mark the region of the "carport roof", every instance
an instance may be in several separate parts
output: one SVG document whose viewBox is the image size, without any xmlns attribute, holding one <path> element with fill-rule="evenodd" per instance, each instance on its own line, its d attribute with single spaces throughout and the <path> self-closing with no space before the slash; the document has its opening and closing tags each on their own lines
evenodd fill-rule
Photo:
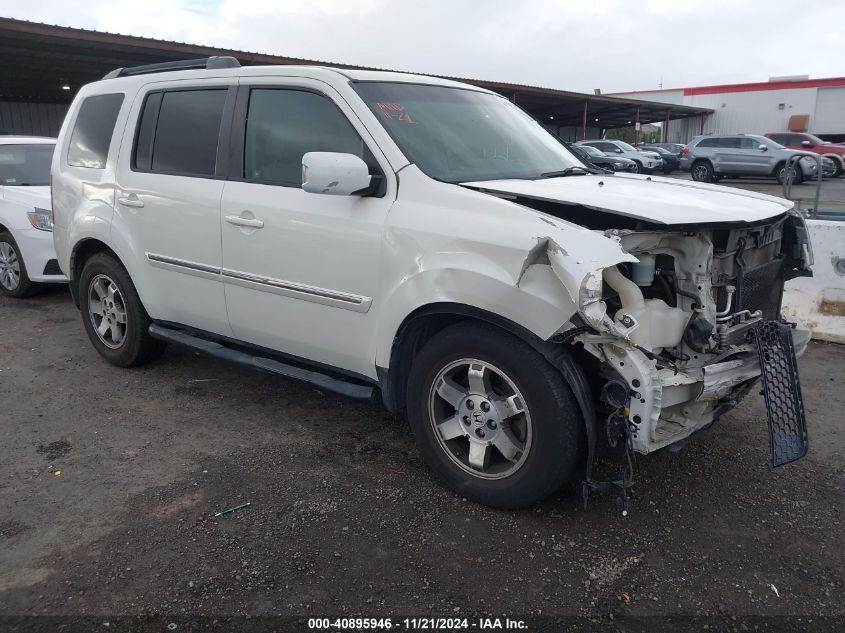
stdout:
<svg viewBox="0 0 845 633">
<path fill-rule="evenodd" d="M 371 68 L 220 48 L 52 25 L 0 17 L 0 56 L 3 60 L 4 73 L 0 83 L 0 101 L 68 103 L 79 86 L 98 79 L 115 68 L 217 55 L 229 55 L 238 59 L 242 65 L 261 64 L 311 64 L 372 70 Z M 710 109 L 645 101 L 628 98 L 588 94 L 515 84 L 472 79 L 448 77 L 495 91 L 509 98 L 544 123 L 562 126 L 581 126 L 584 122 L 586 104 L 586 127 L 613 128 L 631 125 L 636 121 L 648 123 L 713 113 Z M 69 90 L 62 90 L 63 85 L 69 86 Z"/>
</svg>

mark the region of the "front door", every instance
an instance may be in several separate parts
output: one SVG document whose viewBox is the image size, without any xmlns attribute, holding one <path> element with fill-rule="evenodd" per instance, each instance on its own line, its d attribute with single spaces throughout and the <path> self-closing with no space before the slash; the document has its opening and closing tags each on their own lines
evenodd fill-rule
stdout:
<svg viewBox="0 0 845 633">
<path fill-rule="evenodd" d="M 234 155 L 230 178 L 223 189 L 222 209 L 223 279 L 230 322 L 235 336 L 240 340 L 359 374 L 375 377 L 374 357 L 380 274 L 379 265 L 386 217 L 395 194 L 395 183 L 383 157 L 376 159 L 369 147 L 376 147 L 362 125 L 355 118 L 343 100 L 322 83 L 305 79 L 255 78 L 240 86 L 233 129 Z M 386 193 L 380 197 L 344 196 L 305 193 L 302 189 L 302 156 L 311 150 L 357 154 L 371 166 L 371 173 L 381 172 L 388 175 Z"/>
</svg>

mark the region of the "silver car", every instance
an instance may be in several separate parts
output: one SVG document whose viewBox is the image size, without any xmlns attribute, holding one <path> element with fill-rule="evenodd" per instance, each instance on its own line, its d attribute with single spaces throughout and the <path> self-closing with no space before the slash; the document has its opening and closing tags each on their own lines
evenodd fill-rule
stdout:
<svg viewBox="0 0 845 633">
<path fill-rule="evenodd" d="M 622 141 L 606 139 L 601 139 L 597 140 L 587 140 L 576 143 L 576 145 L 589 146 L 596 148 L 611 157 L 616 157 L 625 158 L 634 161 L 637 173 L 651 173 L 655 171 L 661 171 L 663 168 L 663 160 L 657 152 L 640 150 Z"/>
<path fill-rule="evenodd" d="M 788 149 L 765 136 L 757 135 L 737 134 L 735 135 L 712 135 L 695 137 L 688 145 L 688 152 L 682 155 L 681 170 L 690 171 L 693 179 L 700 182 L 714 182 L 724 177 L 741 176 L 772 177 L 783 183 L 786 173 L 786 161 L 795 154 L 805 156 L 798 163 L 793 176 L 793 182 L 798 183 L 805 179 L 816 178 L 818 166 L 814 158 L 806 152 Z"/>
</svg>

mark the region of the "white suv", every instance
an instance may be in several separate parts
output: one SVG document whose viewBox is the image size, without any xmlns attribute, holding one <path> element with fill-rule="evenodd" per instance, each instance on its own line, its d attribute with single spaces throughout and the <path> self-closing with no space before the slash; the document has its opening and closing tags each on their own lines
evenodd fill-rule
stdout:
<svg viewBox="0 0 845 633">
<path fill-rule="evenodd" d="M 609 156 L 626 158 L 634 161 L 637 167 L 636 173 L 650 173 L 663 169 L 663 161 L 658 152 L 638 149 L 622 141 L 605 139 L 606 140 L 589 140 L 578 142 L 577 145 L 585 145 L 593 147 L 600 150 Z"/>
<path fill-rule="evenodd" d="M 0 136 L 0 294 L 20 298 L 34 294 L 46 283 L 59 283 L 67 281 L 57 262 L 53 244 L 49 178 L 51 161 L 56 139 L 24 136 Z"/>
<path fill-rule="evenodd" d="M 793 347 L 802 352 L 808 336 L 779 322 L 783 279 L 809 273 L 810 251 L 803 222 L 787 200 L 717 186 L 592 171 L 523 111 L 496 93 L 433 77 L 312 67 L 238 67 L 236 60 L 213 58 L 198 62 L 120 70 L 81 89 L 68 112 L 53 163 L 56 247 L 90 340 L 107 361 L 126 368 L 157 357 L 169 341 L 361 398 L 379 396 L 390 411 L 407 415 L 423 458 L 439 476 L 462 495 L 493 506 L 516 507 L 540 500 L 572 476 L 576 465 L 587 463 L 584 490 L 602 489 L 589 470 L 599 436 L 643 454 L 668 446 L 713 423 L 748 391 L 763 371 L 776 361 L 793 373 L 765 385 L 774 407 L 773 461 L 780 464 L 803 456 L 806 442 Z"/>
</svg>

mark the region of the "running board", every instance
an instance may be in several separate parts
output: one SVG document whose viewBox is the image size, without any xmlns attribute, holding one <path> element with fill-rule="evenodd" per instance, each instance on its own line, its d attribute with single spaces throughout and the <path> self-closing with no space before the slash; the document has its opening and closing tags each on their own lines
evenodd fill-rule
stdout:
<svg viewBox="0 0 845 633">
<path fill-rule="evenodd" d="M 753 329 L 757 344 L 760 363 L 764 399 L 766 405 L 771 447 L 771 467 L 778 467 L 797 460 L 805 456 L 808 449 L 806 421 L 791 328 L 788 324 L 772 321 L 762 321 Z"/>
<path fill-rule="evenodd" d="M 332 392 L 352 398 L 364 400 L 372 398 L 374 393 L 373 387 L 343 380 L 321 373 L 284 363 L 280 361 L 224 346 L 220 343 L 195 336 L 179 330 L 165 327 L 154 323 L 149 326 L 149 332 L 152 337 L 164 341 L 189 347 L 224 360 L 302 381 Z"/>
</svg>

